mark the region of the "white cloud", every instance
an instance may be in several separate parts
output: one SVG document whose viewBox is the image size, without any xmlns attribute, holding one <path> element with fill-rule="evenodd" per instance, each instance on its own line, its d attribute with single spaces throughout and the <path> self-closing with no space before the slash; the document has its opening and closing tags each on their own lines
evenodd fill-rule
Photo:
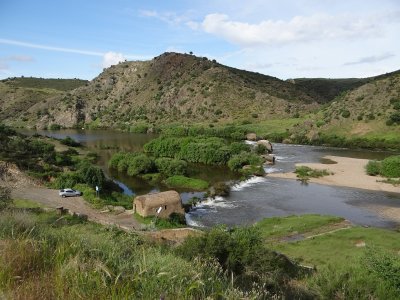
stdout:
<svg viewBox="0 0 400 300">
<path fill-rule="evenodd" d="M 103 57 L 102 66 L 103 68 L 107 68 L 111 66 L 111 65 L 115 65 L 125 60 L 126 58 L 122 53 L 118 53 L 110 51 L 110 52 L 105 53 Z"/>
<path fill-rule="evenodd" d="M 216 13 L 207 15 L 201 23 L 195 23 L 186 24 L 191 28 L 201 27 L 206 32 L 221 37 L 226 40 L 241 47 L 270 46 L 286 44 L 297 42 L 307 42 L 316 40 L 347 39 L 360 39 L 368 37 L 380 37 L 383 33 L 382 23 L 386 16 L 390 16 L 387 22 L 398 22 L 398 13 L 392 13 L 384 15 L 371 15 L 359 17 L 349 14 L 344 14 L 335 16 L 326 14 L 316 14 L 309 16 L 296 16 L 287 21 L 281 20 L 274 20 L 268 19 L 255 24 L 230 20 L 229 15 Z"/>
<path fill-rule="evenodd" d="M 155 18 L 162 21 L 167 23 L 170 25 L 179 25 L 182 23 L 187 22 L 191 23 L 189 16 L 190 12 L 188 12 L 184 14 L 178 14 L 174 12 L 159 12 L 152 10 L 140 10 L 139 12 L 141 16 L 146 17 Z"/>
<path fill-rule="evenodd" d="M 370 56 L 362 57 L 356 61 L 348 62 L 344 64 L 345 66 L 350 65 L 365 64 L 369 64 L 382 61 L 390 58 L 395 57 L 395 55 L 391 53 L 384 53 L 386 54 Z"/>
<path fill-rule="evenodd" d="M 34 60 L 35 59 L 31 56 L 23 55 L 13 55 L 8 57 L 5 59 L 11 61 L 26 62 L 33 62 Z"/>
<path fill-rule="evenodd" d="M 46 45 L 37 44 L 20 41 L 5 39 L 0 38 L 0 44 L 4 44 L 20 46 L 29 48 L 33 48 L 46 50 L 62 52 L 73 53 L 88 55 L 95 56 L 103 56 L 103 53 L 99 52 L 91 51 L 76 49 L 71 48 L 57 47 Z"/>
</svg>

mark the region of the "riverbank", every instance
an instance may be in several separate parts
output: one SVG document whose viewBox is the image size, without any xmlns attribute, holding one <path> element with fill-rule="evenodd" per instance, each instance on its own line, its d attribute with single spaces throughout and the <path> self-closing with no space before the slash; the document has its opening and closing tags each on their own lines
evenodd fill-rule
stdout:
<svg viewBox="0 0 400 300">
<path fill-rule="evenodd" d="M 366 174 L 365 167 L 369 160 L 365 159 L 358 159 L 345 157 L 331 156 L 324 156 L 323 158 L 333 162 L 329 164 L 317 163 L 300 163 L 295 166 L 306 166 L 313 169 L 326 170 L 332 174 L 318 178 L 310 178 L 309 182 L 325 185 L 343 187 L 357 188 L 366 190 L 387 192 L 400 194 L 400 186 L 395 186 L 381 181 L 385 178 L 378 176 L 370 176 Z M 395 222 L 400 223 L 400 202 L 398 206 L 387 206 L 389 205 L 375 203 L 365 205 L 365 208 L 376 213 L 380 216 L 384 218 Z M 268 177 L 287 179 L 297 179 L 296 173 L 291 172 L 289 173 L 274 173 L 268 174 Z"/>
<path fill-rule="evenodd" d="M 318 178 L 310 178 L 309 182 L 314 183 L 335 186 L 356 188 L 377 191 L 400 193 L 400 187 L 387 183 L 381 182 L 385 178 L 378 176 L 370 176 L 366 174 L 365 167 L 369 160 L 365 159 L 358 159 L 345 157 L 331 156 L 324 156 L 323 158 L 333 162 L 328 164 L 318 163 L 300 163 L 295 166 L 306 166 L 311 168 L 320 170 L 324 169 L 333 174 Z M 288 179 L 297 179 L 296 174 L 292 172 L 288 173 L 271 173 L 266 176 L 270 177 Z"/>
</svg>

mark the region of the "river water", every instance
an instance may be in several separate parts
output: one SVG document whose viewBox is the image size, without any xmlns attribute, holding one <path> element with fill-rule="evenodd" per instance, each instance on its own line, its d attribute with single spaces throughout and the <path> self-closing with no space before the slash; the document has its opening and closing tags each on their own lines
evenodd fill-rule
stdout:
<svg viewBox="0 0 400 300">
<path fill-rule="evenodd" d="M 243 182 L 238 182 L 233 186 L 229 197 L 218 197 L 214 199 L 207 199 L 197 206 L 186 216 L 188 223 L 193 226 L 210 226 L 218 224 L 225 224 L 229 226 L 251 224 L 266 217 L 313 213 L 334 215 L 343 217 L 356 224 L 380 227 L 393 227 L 399 225 L 378 215 L 364 207 L 376 204 L 395 207 L 400 207 L 400 194 L 368 191 L 359 189 L 335 187 L 309 183 L 305 185 L 297 181 L 265 177 L 255 177 Z M 153 191 L 167 189 L 162 186 L 153 186 L 142 180 L 125 176 L 107 168 L 106 162 L 115 151 L 139 151 L 145 143 L 153 139 L 156 135 L 135 134 L 110 131 L 87 131 L 63 130 L 61 131 L 41 131 L 37 133 L 58 138 L 71 137 L 100 154 L 100 164 L 106 172 L 112 179 L 117 180 L 128 194 L 141 194 Z M 326 155 L 332 155 L 357 158 L 376 159 L 382 159 L 394 153 L 374 151 L 355 150 L 321 147 L 279 144 L 274 144 L 274 152 L 277 157 L 276 165 L 264 168 L 267 173 L 293 171 L 295 163 L 304 162 L 317 162 L 330 163 L 321 158 Z M 225 168 L 216 168 L 205 166 L 201 166 L 192 169 L 191 176 L 206 179 L 212 182 L 226 180 L 237 181 L 239 177 Z M 183 201 L 187 201 L 191 197 L 199 194 L 180 191 Z"/>
</svg>

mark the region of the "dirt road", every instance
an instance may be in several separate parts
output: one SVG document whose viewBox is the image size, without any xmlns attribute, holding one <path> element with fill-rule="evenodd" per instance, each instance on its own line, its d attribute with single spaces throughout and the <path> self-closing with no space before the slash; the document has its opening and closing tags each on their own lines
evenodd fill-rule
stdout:
<svg viewBox="0 0 400 300">
<path fill-rule="evenodd" d="M 98 223 L 102 224 L 115 225 L 123 229 L 128 230 L 136 229 L 140 230 L 143 226 L 133 218 L 131 210 L 116 215 L 112 213 L 103 213 L 98 210 L 92 208 L 84 201 L 82 197 L 75 197 L 61 198 L 58 194 L 58 190 L 49 189 L 45 188 L 28 186 L 29 187 L 18 187 L 12 191 L 12 198 L 31 200 L 41 204 L 46 207 L 52 208 L 61 207 L 65 208 L 72 212 L 83 214 L 87 215 L 89 220 Z"/>
</svg>

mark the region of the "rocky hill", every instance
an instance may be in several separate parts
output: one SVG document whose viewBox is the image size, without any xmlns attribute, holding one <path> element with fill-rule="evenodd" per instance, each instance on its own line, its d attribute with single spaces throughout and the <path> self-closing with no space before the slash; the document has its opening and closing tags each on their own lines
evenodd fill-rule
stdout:
<svg viewBox="0 0 400 300">
<path fill-rule="evenodd" d="M 391 142 L 400 141 L 400 72 L 394 72 L 389 74 L 376 77 L 359 87 L 342 93 L 328 104 L 322 107 L 320 111 L 312 115 L 309 120 L 293 129 L 295 136 L 300 137 L 305 135 L 310 139 L 318 139 L 318 135 L 325 134 L 349 139 L 356 138 L 362 138 L 386 141 Z"/>
<path fill-rule="evenodd" d="M 29 101 L 24 110 L 15 111 L 14 115 L 2 115 L 7 124 L 24 123 L 29 126 L 36 125 L 40 127 L 56 124 L 67 127 L 79 126 L 106 127 L 127 127 L 141 122 L 152 123 L 186 122 L 229 122 L 235 120 L 258 120 L 296 116 L 308 113 L 318 108 L 317 95 L 300 86 L 268 76 L 227 67 L 209 59 L 186 54 L 165 53 L 149 61 L 124 62 L 106 69 L 97 77 L 88 84 L 63 93 L 50 93 L 38 102 Z M 26 103 L 29 96 L 20 101 Z"/>
<path fill-rule="evenodd" d="M 46 114 L 48 110 L 47 106 L 52 105 L 52 103 L 48 103 L 49 99 L 55 98 L 64 94 L 64 92 L 77 88 L 87 83 L 88 81 L 77 79 L 54 79 L 32 78 L 22 78 L 11 78 L 0 81 L 0 120 L 14 125 L 15 126 L 24 126 L 27 124 L 34 125 L 34 120 L 40 118 L 42 114 Z M 38 107 L 43 107 L 42 110 L 36 108 Z"/>
</svg>

